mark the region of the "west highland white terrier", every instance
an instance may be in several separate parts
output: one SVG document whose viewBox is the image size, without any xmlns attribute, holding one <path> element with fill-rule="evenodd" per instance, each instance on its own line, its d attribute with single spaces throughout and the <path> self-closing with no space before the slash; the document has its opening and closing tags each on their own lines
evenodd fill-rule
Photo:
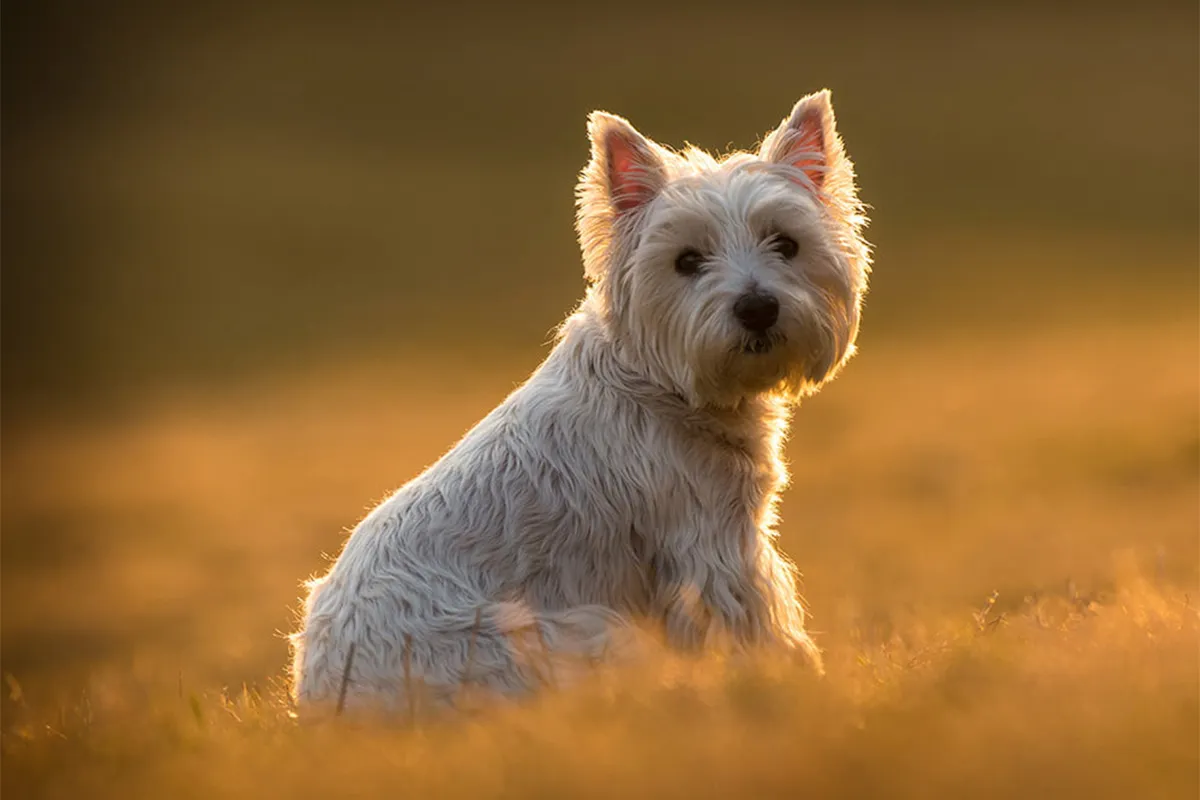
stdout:
<svg viewBox="0 0 1200 800">
<path fill-rule="evenodd" d="M 293 688 L 298 707 L 406 708 L 416 687 L 444 702 L 467 684 L 513 696 L 544 681 L 543 656 L 599 660 L 630 622 L 657 626 L 670 646 L 692 650 L 723 640 L 740 648 L 771 645 L 795 649 L 820 670 L 820 653 L 806 632 L 795 567 L 776 547 L 777 496 L 787 477 L 781 452 L 792 407 L 832 378 L 853 352 L 871 260 L 852 166 L 837 132 L 828 90 L 805 97 L 756 150 L 715 158 L 693 147 L 677 153 L 646 138 L 622 118 L 598 111 L 589 116 L 591 158 L 578 183 L 577 227 L 588 284 L 584 300 L 561 326 L 552 353 L 528 379 L 430 468 L 394 493 L 359 522 L 328 574 L 309 583 L 302 630 L 293 635 Z"/>
</svg>

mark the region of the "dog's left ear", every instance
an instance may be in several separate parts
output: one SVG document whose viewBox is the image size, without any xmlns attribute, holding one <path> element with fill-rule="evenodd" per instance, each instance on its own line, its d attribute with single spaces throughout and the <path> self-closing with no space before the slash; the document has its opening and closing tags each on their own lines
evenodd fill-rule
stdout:
<svg viewBox="0 0 1200 800">
<path fill-rule="evenodd" d="M 790 115 L 762 143 L 759 154 L 764 161 L 791 167 L 798 171 L 794 178 L 796 182 L 821 192 L 827 192 L 835 181 L 829 180 L 846 166 L 841 140 L 837 133 L 830 92 L 826 89 L 802 98 L 794 107 Z"/>
</svg>

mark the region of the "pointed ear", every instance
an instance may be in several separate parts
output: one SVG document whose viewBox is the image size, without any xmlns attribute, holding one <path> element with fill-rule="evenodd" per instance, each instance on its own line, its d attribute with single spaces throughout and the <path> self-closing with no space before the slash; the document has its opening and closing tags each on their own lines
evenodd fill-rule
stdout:
<svg viewBox="0 0 1200 800">
<path fill-rule="evenodd" d="M 576 226 L 584 259 L 585 273 L 591 281 L 599 280 L 606 272 L 626 238 L 618 235 L 623 220 L 631 220 L 654 199 L 666 184 L 666 172 L 661 148 L 637 132 L 629 122 L 617 116 L 597 111 L 588 116 L 588 131 L 591 144 L 591 160 L 581 174 L 577 188 Z"/>
<path fill-rule="evenodd" d="M 619 216 L 642 207 L 655 197 L 665 183 L 663 162 L 653 143 L 640 134 L 629 122 L 618 116 L 596 111 L 589 116 L 588 129 L 591 146 L 591 162 L 586 173 L 598 186 L 613 211 Z"/>
<path fill-rule="evenodd" d="M 808 185 L 820 192 L 826 189 L 830 176 L 841 168 L 843 159 L 842 145 L 837 132 L 830 91 L 826 89 L 803 98 L 794 107 L 790 115 L 763 142 L 760 148 L 760 158 L 767 162 L 791 167 L 799 171 L 795 182 Z"/>
</svg>

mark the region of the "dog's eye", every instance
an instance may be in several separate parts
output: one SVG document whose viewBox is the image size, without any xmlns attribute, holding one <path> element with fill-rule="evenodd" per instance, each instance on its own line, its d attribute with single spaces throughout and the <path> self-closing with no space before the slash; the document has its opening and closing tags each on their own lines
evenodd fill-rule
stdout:
<svg viewBox="0 0 1200 800">
<path fill-rule="evenodd" d="M 799 246 L 795 240 L 788 236 L 780 234 L 774 237 L 771 246 L 780 256 L 786 260 L 790 260 L 798 254 Z"/>
<path fill-rule="evenodd" d="M 691 276 L 697 274 L 703 265 L 704 261 L 704 256 L 699 252 L 693 249 L 688 249 L 681 252 L 677 257 L 675 261 L 675 268 L 678 273 L 682 275 Z"/>
</svg>

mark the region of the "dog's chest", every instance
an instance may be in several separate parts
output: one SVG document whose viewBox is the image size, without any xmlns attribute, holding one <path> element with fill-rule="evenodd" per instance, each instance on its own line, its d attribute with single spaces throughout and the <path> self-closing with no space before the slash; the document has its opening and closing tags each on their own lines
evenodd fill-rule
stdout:
<svg viewBox="0 0 1200 800">
<path fill-rule="evenodd" d="M 770 502 L 784 480 L 783 463 L 772 440 L 749 426 L 734 427 L 714 424 L 710 421 L 685 418 L 671 420 L 658 431 L 661 441 L 656 450 L 663 455 L 654 471 L 653 490 L 644 496 L 649 516 L 659 524 L 671 527 L 691 520 L 702 523 L 707 520 L 726 525 L 735 524 L 738 519 L 755 520 L 759 518 L 764 505 Z"/>
</svg>

